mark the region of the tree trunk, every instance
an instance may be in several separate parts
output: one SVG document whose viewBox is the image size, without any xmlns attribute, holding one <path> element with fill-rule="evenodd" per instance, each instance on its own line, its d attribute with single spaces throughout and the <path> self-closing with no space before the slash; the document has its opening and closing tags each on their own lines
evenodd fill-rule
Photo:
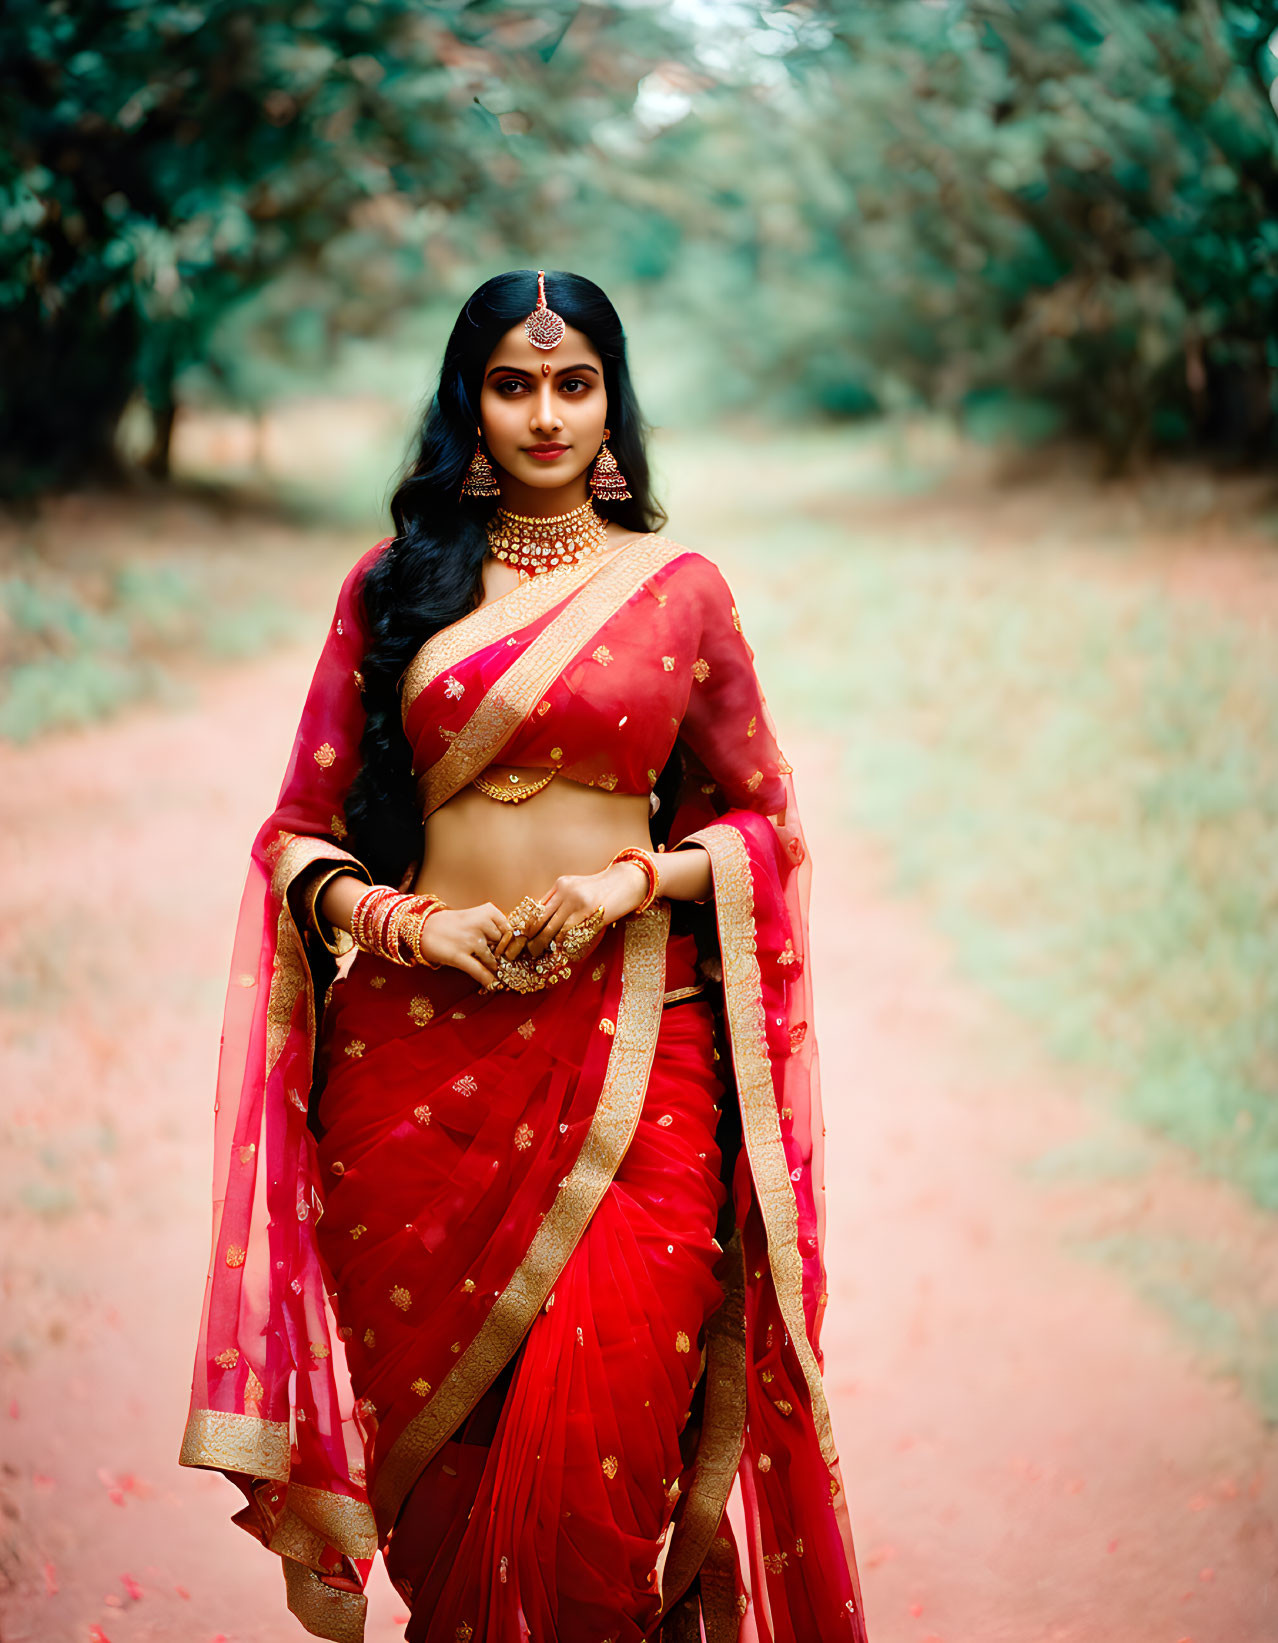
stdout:
<svg viewBox="0 0 1278 1643">
<path fill-rule="evenodd" d="M 115 441 L 118 425 L 134 389 L 138 342 L 137 318 L 129 308 L 103 317 L 95 294 L 71 299 L 53 316 L 42 309 L 35 294 L 0 319 L 0 497 L 22 498 L 50 490 L 77 488 L 86 484 L 118 483 L 123 472 Z"/>
<path fill-rule="evenodd" d="M 142 460 L 142 466 L 147 473 L 158 480 L 167 481 L 171 474 L 171 450 L 173 433 L 178 407 L 169 383 L 160 397 L 149 401 L 153 422 L 153 436 L 150 448 Z"/>
</svg>

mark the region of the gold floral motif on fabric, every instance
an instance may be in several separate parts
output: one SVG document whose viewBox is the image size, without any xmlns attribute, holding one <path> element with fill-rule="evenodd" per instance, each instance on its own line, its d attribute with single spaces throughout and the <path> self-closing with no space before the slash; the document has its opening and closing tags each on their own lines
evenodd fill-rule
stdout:
<svg viewBox="0 0 1278 1643">
<path fill-rule="evenodd" d="M 313 755 L 315 763 L 323 769 L 328 769 L 335 763 L 337 756 L 335 749 L 327 742 L 316 749 Z"/>
<path fill-rule="evenodd" d="M 380 1524 L 389 1527 L 421 1470 L 474 1406 L 514 1354 L 601 1201 L 637 1129 L 660 1027 L 669 919 L 669 903 L 657 902 L 651 909 L 624 921 L 621 988 L 616 1027 L 596 1108 L 580 1151 L 507 1286 L 495 1300 L 478 1331 L 421 1411 L 412 1417 L 382 1461 L 375 1480 L 373 1504 Z"/>
<path fill-rule="evenodd" d="M 710 675 L 711 670 L 710 665 L 705 658 L 699 657 L 694 662 L 691 669 L 694 679 L 699 683 L 704 682 Z"/>
</svg>

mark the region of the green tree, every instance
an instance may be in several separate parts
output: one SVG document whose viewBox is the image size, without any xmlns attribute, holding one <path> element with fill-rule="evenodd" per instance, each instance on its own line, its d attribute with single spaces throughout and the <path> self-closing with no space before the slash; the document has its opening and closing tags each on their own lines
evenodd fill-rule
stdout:
<svg viewBox="0 0 1278 1643">
<path fill-rule="evenodd" d="M 1102 439 L 1117 467 L 1160 442 L 1215 438 L 1256 452 L 1274 448 L 1278 312 L 1278 127 L 1271 98 L 1278 5 L 1220 6 L 1208 0 L 956 0 L 939 4 L 830 0 L 819 9 L 830 39 L 787 55 L 809 115 L 787 131 L 810 173 L 815 155 L 820 171 L 801 201 L 806 236 L 819 256 L 839 259 L 854 294 L 845 321 L 856 355 L 933 401 L 953 406 L 996 389 L 1050 401 L 1071 427 Z M 823 202 L 831 184 L 847 190 L 848 211 L 836 220 Z"/>
<path fill-rule="evenodd" d="M 205 355 L 218 321 L 285 271 L 314 274 L 310 332 L 373 331 L 438 283 L 464 239 L 470 256 L 509 255 L 528 245 L 572 192 L 573 166 L 590 122 L 626 106 L 654 58 L 669 47 L 661 17 L 621 6 L 580 7 L 571 0 L 497 4 L 468 0 L 381 0 L 380 4 L 122 0 L 12 0 L 0 14 L 0 318 L 0 495 L 115 474 L 117 421 L 138 390 L 152 409 L 157 436 L 147 466 L 165 474 L 180 371 Z"/>
</svg>

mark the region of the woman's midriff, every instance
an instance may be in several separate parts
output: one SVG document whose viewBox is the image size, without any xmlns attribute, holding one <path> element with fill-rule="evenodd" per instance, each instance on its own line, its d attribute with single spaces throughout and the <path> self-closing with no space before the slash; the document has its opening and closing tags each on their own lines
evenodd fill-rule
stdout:
<svg viewBox="0 0 1278 1643">
<path fill-rule="evenodd" d="M 423 861 L 413 889 L 436 894 L 453 907 L 475 906 L 490 901 L 507 912 L 525 896 L 544 897 L 559 876 L 603 871 L 618 850 L 635 845 L 650 849 L 648 796 L 608 793 L 558 776 L 539 792 L 517 804 L 491 799 L 472 786 L 463 789 L 425 820 Z M 504 780 L 508 766 L 493 766 L 488 774 Z M 521 774 L 534 777 L 545 772 L 528 771 Z"/>
</svg>

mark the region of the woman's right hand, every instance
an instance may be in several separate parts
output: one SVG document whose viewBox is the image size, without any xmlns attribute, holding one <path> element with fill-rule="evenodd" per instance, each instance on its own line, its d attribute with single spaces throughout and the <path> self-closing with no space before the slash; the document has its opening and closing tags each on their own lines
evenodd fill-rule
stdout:
<svg viewBox="0 0 1278 1643">
<path fill-rule="evenodd" d="M 488 902 L 471 908 L 444 908 L 427 918 L 422 930 L 420 945 L 423 956 L 433 964 L 447 965 L 460 969 L 486 989 L 492 986 L 497 974 L 497 947 L 512 935 L 509 919 L 494 903 Z"/>
</svg>

